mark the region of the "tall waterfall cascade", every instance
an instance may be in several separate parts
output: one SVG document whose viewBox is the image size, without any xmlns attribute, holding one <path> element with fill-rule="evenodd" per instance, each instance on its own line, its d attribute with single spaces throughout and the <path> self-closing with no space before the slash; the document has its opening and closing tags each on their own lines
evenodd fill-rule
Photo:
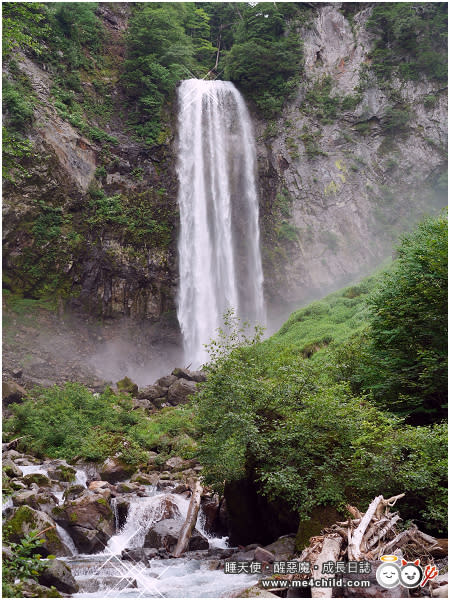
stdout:
<svg viewBox="0 0 450 600">
<path fill-rule="evenodd" d="M 237 317 L 253 324 L 264 324 L 263 274 L 260 254 L 259 209 L 255 178 L 256 168 L 256 156 L 252 125 L 244 100 L 231 82 L 190 79 L 182 82 L 179 88 L 179 148 L 177 169 L 179 182 L 178 200 L 180 213 L 178 318 L 184 341 L 185 361 L 196 369 L 209 359 L 204 346 L 214 337 L 218 328 L 222 326 L 223 316 L 227 310 L 232 309 Z"/>
</svg>

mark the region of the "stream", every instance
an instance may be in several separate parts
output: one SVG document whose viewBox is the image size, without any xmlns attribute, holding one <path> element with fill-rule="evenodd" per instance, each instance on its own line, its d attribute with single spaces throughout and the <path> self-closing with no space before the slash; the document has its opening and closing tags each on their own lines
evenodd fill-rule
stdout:
<svg viewBox="0 0 450 600">
<path fill-rule="evenodd" d="M 214 537 L 207 533 L 204 528 L 205 516 L 201 508 L 197 521 L 196 528 L 209 542 L 209 550 L 186 552 L 181 559 L 164 559 L 156 558 L 149 560 L 147 565 L 131 560 L 122 560 L 121 553 L 127 548 L 142 548 L 147 533 L 151 526 L 165 518 L 164 512 L 168 503 L 177 508 L 177 519 L 184 523 L 190 501 L 182 495 L 172 493 L 172 487 L 160 492 L 156 486 L 145 486 L 146 496 L 140 497 L 130 492 L 130 504 L 126 520 L 120 528 L 115 499 L 111 498 L 111 506 L 116 518 L 116 533 L 110 539 L 105 549 L 97 554 L 79 554 L 69 533 L 58 524 L 56 532 L 71 552 L 70 556 L 58 557 L 69 565 L 73 575 L 79 586 L 79 593 L 72 595 L 79 598 L 92 597 L 136 598 L 141 597 L 225 597 L 256 584 L 258 579 L 255 575 L 239 574 L 225 574 L 213 550 L 228 549 L 227 538 Z M 19 466 L 25 475 L 36 473 L 47 475 L 47 465 Z M 86 473 L 81 469 L 77 469 L 75 483 L 86 487 L 87 479 Z M 52 492 L 58 499 L 59 504 L 63 503 L 63 492 Z"/>
</svg>

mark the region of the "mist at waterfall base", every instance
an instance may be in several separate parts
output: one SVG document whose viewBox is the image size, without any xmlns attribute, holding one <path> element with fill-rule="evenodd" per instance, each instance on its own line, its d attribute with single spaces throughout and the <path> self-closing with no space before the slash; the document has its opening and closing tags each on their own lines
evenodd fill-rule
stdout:
<svg viewBox="0 0 450 600">
<path fill-rule="evenodd" d="M 179 108 L 178 115 L 179 148 L 177 170 L 179 182 L 178 202 L 180 211 L 179 268 L 178 318 L 184 342 L 184 361 L 196 369 L 209 360 L 205 347 L 223 324 L 223 316 L 230 308 L 241 321 L 263 325 L 265 320 L 263 292 L 263 275 L 260 252 L 259 209 L 255 178 L 256 168 L 256 153 L 251 122 L 244 100 L 231 82 L 191 79 L 182 82 L 178 89 Z"/>
</svg>

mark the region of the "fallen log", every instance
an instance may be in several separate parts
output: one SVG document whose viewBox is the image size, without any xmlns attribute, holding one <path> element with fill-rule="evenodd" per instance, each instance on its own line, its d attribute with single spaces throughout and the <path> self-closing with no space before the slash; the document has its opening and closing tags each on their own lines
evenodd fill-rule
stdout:
<svg viewBox="0 0 450 600">
<path fill-rule="evenodd" d="M 173 556 L 177 558 L 181 556 L 187 549 L 189 544 L 190 538 L 195 527 L 200 506 L 201 496 L 203 489 L 199 481 L 197 479 L 193 485 L 192 493 L 186 519 L 181 529 L 177 544 L 173 553 Z"/>
</svg>

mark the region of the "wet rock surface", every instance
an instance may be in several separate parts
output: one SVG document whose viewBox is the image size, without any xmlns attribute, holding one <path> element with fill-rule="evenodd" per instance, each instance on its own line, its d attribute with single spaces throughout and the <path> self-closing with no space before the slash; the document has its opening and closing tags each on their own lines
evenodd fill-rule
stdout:
<svg viewBox="0 0 450 600">
<path fill-rule="evenodd" d="M 183 523 L 174 519 L 166 519 L 161 521 L 152 527 L 147 534 L 145 539 L 144 546 L 150 548 L 165 548 L 168 552 L 172 552 L 174 549 L 178 540 Z M 202 550 L 210 548 L 207 540 L 198 530 L 194 529 L 189 544 L 189 550 Z"/>
</svg>

